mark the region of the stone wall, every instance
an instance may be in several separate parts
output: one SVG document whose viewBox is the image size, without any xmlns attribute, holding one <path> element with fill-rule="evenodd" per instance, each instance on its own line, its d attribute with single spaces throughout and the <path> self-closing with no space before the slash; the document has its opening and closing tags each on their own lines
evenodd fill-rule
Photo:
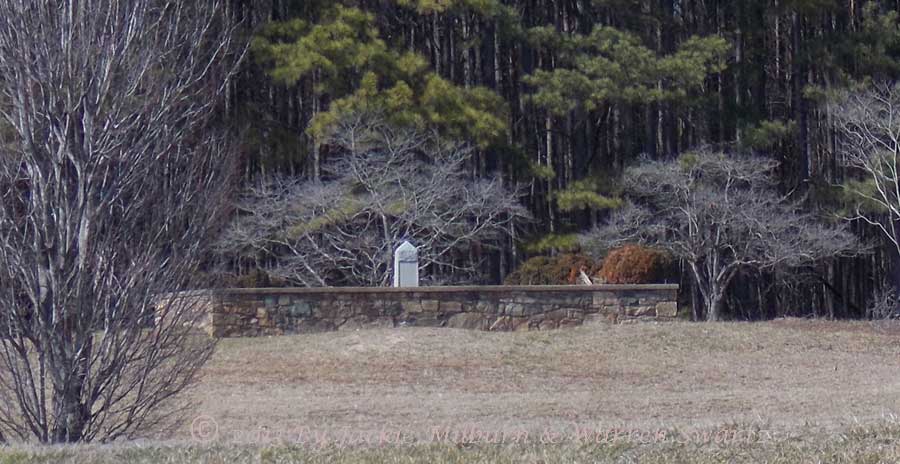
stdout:
<svg viewBox="0 0 900 464">
<path fill-rule="evenodd" d="M 481 286 L 459 287 L 375 288 L 236 289 L 214 290 L 190 293 L 191 299 L 201 299 L 200 308 L 207 313 L 202 328 L 209 334 L 218 337 L 257 336 L 359 329 L 371 327 L 426 326 L 502 331 L 517 330 L 543 330 L 576 326 L 591 321 L 614 323 L 636 320 L 664 320 L 676 318 L 678 285 L 600 285 L 596 286 Z"/>
</svg>

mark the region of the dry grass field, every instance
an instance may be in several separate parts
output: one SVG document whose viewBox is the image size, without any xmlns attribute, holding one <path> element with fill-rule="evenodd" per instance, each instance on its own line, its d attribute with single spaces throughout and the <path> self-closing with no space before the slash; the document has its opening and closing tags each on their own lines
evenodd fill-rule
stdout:
<svg viewBox="0 0 900 464">
<path fill-rule="evenodd" d="M 784 320 L 765 323 L 600 325 L 548 332 L 500 333 L 424 328 L 373 330 L 286 337 L 224 340 L 197 393 L 201 405 L 197 413 L 215 420 L 221 433 L 302 426 L 319 431 L 420 431 L 440 427 L 488 429 L 562 430 L 575 424 L 647 430 L 704 428 L 743 422 L 788 430 L 808 423 L 834 430 L 858 422 L 869 422 L 900 411 L 900 336 L 875 330 L 867 323 Z M 183 438 L 190 438 L 190 429 L 184 429 Z"/>
<path fill-rule="evenodd" d="M 448 329 L 398 328 L 267 338 L 223 340 L 200 385 L 191 393 L 198 404 L 192 419 L 172 437 L 139 445 L 33 451 L 12 449 L 0 455 L 0 462 L 422 462 L 900 462 L 900 388 L 900 333 L 861 322 L 830 322 L 793 319 L 759 323 L 658 323 L 590 326 L 549 332 L 493 333 Z"/>
</svg>

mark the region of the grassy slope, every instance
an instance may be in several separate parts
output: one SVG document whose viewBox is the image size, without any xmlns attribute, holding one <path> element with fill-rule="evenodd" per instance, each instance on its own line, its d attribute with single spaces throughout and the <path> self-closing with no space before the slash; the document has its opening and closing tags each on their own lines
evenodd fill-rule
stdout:
<svg viewBox="0 0 900 464">
<path fill-rule="evenodd" d="M 539 333 L 489 333 L 442 329 L 395 329 L 224 341 L 194 395 L 200 420 L 214 422 L 216 433 L 197 437 L 191 421 L 165 442 L 57 449 L 12 448 L 0 452 L 0 462 L 198 462 L 674 462 L 900 462 L 900 424 L 892 414 L 900 410 L 900 334 L 861 323 L 785 320 L 755 324 L 641 324 L 591 327 Z M 601 444 L 574 435 L 576 427 L 607 433 L 612 429 L 639 431 L 634 440 L 607 435 Z M 530 433 L 525 440 L 502 436 L 500 444 L 483 443 L 495 436 L 464 435 L 470 431 Z M 457 434 L 435 444 L 431 430 L 440 426 Z M 388 430 L 387 444 L 377 447 L 362 441 Z M 722 430 L 745 435 L 721 444 Z M 318 449 L 313 433 L 330 439 L 326 449 Z M 648 438 L 661 430 L 669 441 L 660 443 Z M 546 431 L 556 435 L 557 444 L 544 444 Z"/>
<path fill-rule="evenodd" d="M 900 409 L 900 335 L 873 330 L 869 324 L 789 320 L 766 323 L 694 324 L 684 323 L 599 326 L 546 332 L 496 333 L 441 329 L 392 329 L 273 338 L 224 340 L 197 393 L 199 413 L 215 420 L 223 437 L 260 428 L 277 431 L 300 427 L 329 432 L 345 430 L 419 432 L 435 428 L 495 430 L 561 430 L 578 425 L 648 430 L 710 428 L 723 424 L 750 423 L 786 431 L 809 423 L 836 429 L 881 418 Z M 185 428 L 180 437 L 190 438 L 190 430 Z"/>
</svg>

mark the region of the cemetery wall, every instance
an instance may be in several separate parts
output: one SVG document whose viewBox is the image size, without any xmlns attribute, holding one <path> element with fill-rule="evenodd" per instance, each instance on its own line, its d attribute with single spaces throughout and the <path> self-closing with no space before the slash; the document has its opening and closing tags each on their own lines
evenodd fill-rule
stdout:
<svg viewBox="0 0 900 464">
<path fill-rule="evenodd" d="M 447 327 L 499 331 L 522 330 L 543 330 L 570 327 L 592 322 L 613 323 L 644 320 L 669 320 L 677 317 L 677 285 L 655 285 L 539 286 L 480 286 L 458 287 L 368 288 L 225 289 L 171 295 L 166 298 L 190 298 L 205 315 L 202 328 L 209 334 L 216 337 L 258 336 L 404 326 Z"/>
</svg>

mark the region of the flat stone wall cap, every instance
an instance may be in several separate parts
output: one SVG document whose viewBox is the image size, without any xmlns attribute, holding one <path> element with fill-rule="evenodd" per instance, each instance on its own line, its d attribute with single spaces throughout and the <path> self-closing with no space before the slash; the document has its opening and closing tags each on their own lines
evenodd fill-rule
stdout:
<svg viewBox="0 0 900 464">
<path fill-rule="evenodd" d="M 448 286 L 416 287 L 315 287 L 293 288 L 227 288 L 211 290 L 215 293 L 237 295 L 243 294 L 252 295 L 265 294 L 270 295 L 293 294 L 345 294 L 430 293 L 434 294 L 449 293 L 538 292 L 556 292 L 579 293 L 633 291 L 678 291 L 678 284 L 605 284 L 603 285 L 522 285 Z"/>
</svg>

